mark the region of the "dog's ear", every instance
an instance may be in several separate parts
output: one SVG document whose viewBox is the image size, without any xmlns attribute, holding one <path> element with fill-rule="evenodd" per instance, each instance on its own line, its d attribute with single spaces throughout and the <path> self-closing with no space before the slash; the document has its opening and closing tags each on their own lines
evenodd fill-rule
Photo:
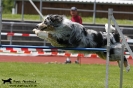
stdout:
<svg viewBox="0 0 133 88">
<path fill-rule="evenodd" d="M 63 19 L 64 18 L 60 15 L 53 15 L 50 17 L 51 23 L 51 25 L 55 27 L 58 27 L 62 21 Z"/>
<path fill-rule="evenodd" d="M 51 21 L 54 22 L 61 22 L 63 19 L 64 18 L 60 15 L 54 15 L 51 17 Z"/>
<path fill-rule="evenodd" d="M 62 15 L 59 15 L 55 17 L 59 20 L 57 21 L 60 22 L 63 20 L 63 16 Z"/>
</svg>

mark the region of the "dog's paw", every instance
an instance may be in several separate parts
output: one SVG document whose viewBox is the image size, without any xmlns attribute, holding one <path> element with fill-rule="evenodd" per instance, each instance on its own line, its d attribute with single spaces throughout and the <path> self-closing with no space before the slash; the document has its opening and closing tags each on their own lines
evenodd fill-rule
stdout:
<svg viewBox="0 0 133 88">
<path fill-rule="evenodd" d="M 34 29 L 32 31 L 34 32 L 38 29 Z"/>
<path fill-rule="evenodd" d="M 45 39 L 49 37 L 47 32 L 41 31 L 40 30 L 37 34 L 38 37 L 42 39 Z"/>
<path fill-rule="evenodd" d="M 129 64 L 126 68 L 126 72 L 129 72 L 130 70 L 130 66 Z"/>
<path fill-rule="evenodd" d="M 41 31 L 36 29 L 35 29 L 31 30 L 36 33 L 34 34 L 37 34 Z"/>
</svg>

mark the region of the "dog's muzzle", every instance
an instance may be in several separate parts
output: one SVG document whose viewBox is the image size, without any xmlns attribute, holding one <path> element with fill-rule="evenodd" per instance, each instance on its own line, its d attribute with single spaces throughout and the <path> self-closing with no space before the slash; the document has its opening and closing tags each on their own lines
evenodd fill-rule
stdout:
<svg viewBox="0 0 133 88">
<path fill-rule="evenodd" d="M 39 24 L 37 24 L 35 28 L 33 30 L 34 33 L 37 34 L 39 33 L 37 32 L 43 31 L 48 28 L 47 27 L 47 26 L 44 27 Z"/>
<path fill-rule="evenodd" d="M 46 27 L 43 28 L 39 30 L 43 31 L 48 28 Z"/>
<path fill-rule="evenodd" d="M 37 29 L 41 31 L 44 31 L 46 28 L 47 30 L 47 28 L 46 24 L 44 28 L 44 26 L 36 25 L 35 29 Z"/>
</svg>

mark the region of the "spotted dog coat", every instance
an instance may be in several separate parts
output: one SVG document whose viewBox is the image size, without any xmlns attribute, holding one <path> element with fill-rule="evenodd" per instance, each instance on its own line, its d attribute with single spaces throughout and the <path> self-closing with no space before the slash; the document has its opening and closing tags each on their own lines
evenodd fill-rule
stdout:
<svg viewBox="0 0 133 88">
<path fill-rule="evenodd" d="M 41 38 L 46 40 L 51 43 L 52 46 L 59 47 L 71 47 L 92 48 L 106 48 L 107 44 L 107 32 L 102 32 L 89 29 L 87 29 L 82 25 L 78 23 L 74 22 L 73 22 L 65 17 L 66 16 L 60 15 L 47 15 L 42 23 L 37 24 L 36 28 L 32 30 L 37 34 L 37 36 Z M 110 39 L 111 43 L 110 48 L 110 61 L 117 61 L 119 62 L 121 58 L 121 52 L 122 50 L 120 41 L 119 34 L 115 33 L 110 33 Z M 72 50 L 69 52 L 83 53 L 87 54 L 90 53 L 94 53 L 98 54 L 100 58 L 106 59 L 106 52 L 94 51 L 80 51 Z M 130 68 L 127 60 L 124 55 L 124 64 L 127 70 L 128 72 Z"/>
</svg>

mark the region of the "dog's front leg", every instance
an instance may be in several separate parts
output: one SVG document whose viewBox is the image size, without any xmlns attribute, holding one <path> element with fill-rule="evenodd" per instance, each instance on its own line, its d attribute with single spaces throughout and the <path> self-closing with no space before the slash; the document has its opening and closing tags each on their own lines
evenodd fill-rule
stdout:
<svg viewBox="0 0 133 88">
<path fill-rule="evenodd" d="M 49 33 L 45 31 L 41 31 L 36 29 L 33 29 L 33 30 L 38 37 L 42 39 L 47 39 L 49 37 Z"/>
</svg>

